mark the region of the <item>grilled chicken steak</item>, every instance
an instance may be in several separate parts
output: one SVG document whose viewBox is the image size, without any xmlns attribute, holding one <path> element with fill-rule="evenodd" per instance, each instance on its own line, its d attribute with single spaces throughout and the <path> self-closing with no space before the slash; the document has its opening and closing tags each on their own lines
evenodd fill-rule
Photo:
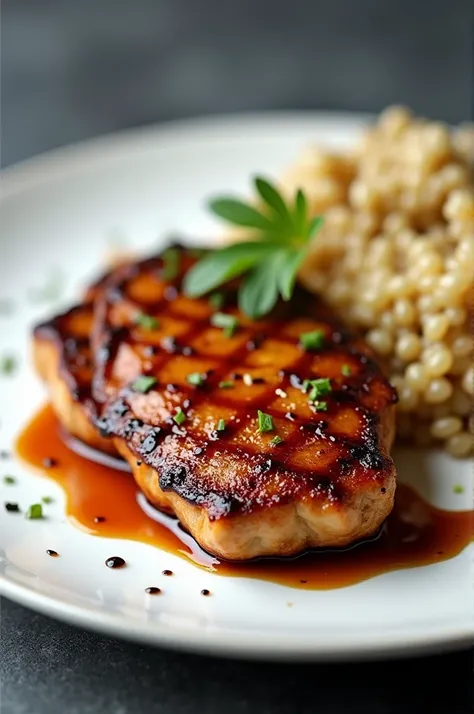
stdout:
<svg viewBox="0 0 474 714">
<path fill-rule="evenodd" d="M 189 299 L 180 292 L 181 279 L 194 260 L 186 251 L 175 249 L 164 258 L 154 257 L 119 270 L 95 299 L 93 343 L 94 361 L 93 398 L 101 407 L 97 425 L 104 438 L 111 437 L 119 453 L 129 462 L 135 479 L 149 501 L 162 510 L 173 513 L 204 548 L 223 558 L 237 560 L 269 555 L 290 556 L 312 547 L 344 546 L 374 533 L 392 510 L 395 488 L 395 469 L 389 453 L 394 434 L 394 392 L 381 373 L 365 343 L 350 335 L 315 297 L 299 289 L 290 303 L 280 304 L 269 319 L 252 322 L 236 310 L 234 286 L 225 289 L 225 304 L 217 314 L 209 299 Z"/>
<path fill-rule="evenodd" d="M 264 555 L 292 555 L 313 547 L 344 546 L 374 533 L 392 509 L 395 489 L 395 469 L 388 453 L 394 436 L 394 392 L 386 382 L 366 345 L 346 332 L 324 305 L 300 289 L 290 304 L 281 304 L 269 319 L 254 322 L 247 319 L 235 308 L 235 288 L 231 285 L 224 291 L 225 305 L 218 314 L 209 299 L 191 300 L 180 294 L 181 279 L 195 259 L 183 250 L 174 249 L 171 254 L 120 267 L 91 287 L 83 303 L 35 328 L 35 366 L 49 385 L 53 405 L 64 428 L 87 443 L 109 453 L 119 452 L 129 463 L 136 481 L 150 502 L 162 510 L 174 514 L 205 549 L 221 557 L 238 561 Z"/>
</svg>

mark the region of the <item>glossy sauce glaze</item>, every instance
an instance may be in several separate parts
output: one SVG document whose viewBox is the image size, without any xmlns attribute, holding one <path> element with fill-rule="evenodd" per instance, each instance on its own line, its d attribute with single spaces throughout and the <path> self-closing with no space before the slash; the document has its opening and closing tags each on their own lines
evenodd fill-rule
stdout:
<svg viewBox="0 0 474 714">
<path fill-rule="evenodd" d="M 190 535 L 183 531 L 176 519 L 159 513 L 137 495 L 137 488 L 131 475 L 114 467 L 109 457 L 106 465 L 92 461 L 69 448 L 61 437 L 60 430 L 52 410 L 48 405 L 37 414 L 19 437 L 17 451 L 21 458 L 61 485 L 67 496 L 67 515 L 75 524 L 92 535 L 129 539 L 150 544 L 191 561 L 201 567 L 223 575 L 258 578 L 305 589 L 327 589 L 346 586 L 388 571 L 440 562 L 457 555 L 474 537 L 474 517 L 471 511 L 456 512 L 440 510 L 430 505 L 406 485 L 399 483 L 394 510 L 378 537 L 346 550 L 313 552 L 294 559 L 263 559 L 241 564 L 222 562 L 202 550 Z M 54 458 L 55 468 L 45 468 L 44 460 Z"/>
</svg>

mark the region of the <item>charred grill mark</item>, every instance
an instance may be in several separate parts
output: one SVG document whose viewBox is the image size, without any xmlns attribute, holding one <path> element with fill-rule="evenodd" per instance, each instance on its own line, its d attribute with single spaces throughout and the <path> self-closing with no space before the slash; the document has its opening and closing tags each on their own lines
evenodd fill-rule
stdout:
<svg viewBox="0 0 474 714">
<path fill-rule="evenodd" d="M 146 454 L 150 454 L 154 452 L 157 448 L 163 431 L 160 427 L 156 427 L 148 433 L 141 444 L 140 453 Z"/>
<path fill-rule="evenodd" d="M 159 482 L 160 487 L 163 491 L 174 490 L 179 492 L 182 488 L 187 476 L 187 470 L 183 465 L 170 467 L 167 467 L 163 465 L 160 471 Z"/>
</svg>

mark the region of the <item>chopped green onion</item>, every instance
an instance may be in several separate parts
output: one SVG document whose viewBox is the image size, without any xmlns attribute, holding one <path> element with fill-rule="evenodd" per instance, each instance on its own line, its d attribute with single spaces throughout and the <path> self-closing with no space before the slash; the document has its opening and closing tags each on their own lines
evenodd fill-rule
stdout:
<svg viewBox="0 0 474 714">
<path fill-rule="evenodd" d="M 220 312 L 216 312 L 211 316 L 210 321 L 213 326 L 224 330 L 224 335 L 229 338 L 233 336 L 238 327 L 238 322 L 237 318 L 233 315 L 228 314 Z"/>
<path fill-rule="evenodd" d="M 319 379 L 308 380 L 304 380 L 303 385 L 303 391 L 304 393 L 308 392 L 308 389 L 311 388 L 308 398 L 309 402 L 313 402 L 317 401 L 320 397 L 325 395 L 332 391 L 331 383 L 329 378 L 317 378 Z"/>
<path fill-rule="evenodd" d="M 226 427 L 226 423 L 224 419 L 220 418 L 217 425 L 217 431 L 224 431 Z"/>
<path fill-rule="evenodd" d="M 185 414 L 181 408 L 179 408 L 173 419 L 177 425 L 181 425 L 186 419 L 186 415 Z"/>
<path fill-rule="evenodd" d="M 53 502 L 53 498 L 49 496 L 43 496 L 41 499 L 42 503 L 46 504 L 47 505 L 52 503 Z"/>
<path fill-rule="evenodd" d="M 270 442 L 271 447 L 272 446 L 276 446 L 282 443 L 283 443 L 283 439 L 277 435 L 275 437 L 274 436 Z"/>
<path fill-rule="evenodd" d="M 38 503 L 29 506 L 28 510 L 26 511 L 25 516 L 28 519 L 39 519 L 43 517 L 43 512 L 42 505 Z"/>
<path fill-rule="evenodd" d="M 205 381 L 206 377 L 206 376 L 197 372 L 193 372 L 195 373 L 190 373 L 186 378 L 188 383 L 194 386 L 198 387 L 203 385 Z"/>
<path fill-rule="evenodd" d="M 137 313 L 134 322 L 141 327 L 147 330 L 156 330 L 159 326 L 159 321 L 154 316 L 148 315 L 144 313 Z"/>
<path fill-rule="evenodd" d="M 273 421 L 271 415 L 265 413 L 259 410 L 257 411 L 258 419 L 258 431 L 261 433 L 274 431 Z"/>
<path fill-rule="evenodd" d="M 309 332 L 303 333 L 300 336 L 300 343 L 306 351 L 317 350 L 322 348 L 324 343 L 325 335 L 322 330 L 317 330 Z"/>
<path fill-rule="evenodd" d="M 346 376 L 347 377 L 351 375 L 351 369 L 349 365 L 348 364 L 344 364 L 343 366 L 342 364 L 341 371 L 342 375 Z"/>
<path fill-rule="evenodd" d="M 12 356 L 3 356 L 0 360 L 0 372 L 6 375 L 11 374 L 15 371 L 17 364 L 16 359 Z"/>
<path fill-rule="evenodd" d="M 456 494 L 463 494 L 464 492 L 464 488 L 462 485 L 458 484 L 453 487 L 453 492 Z"/>
<path fill-rule="evenodd" d="M 7 485 L 12 485 L 16 482 L 14 477 L 10 475 L 5 475 L 3 478 L 3 482 Z"/>
<path fill-rule="evenodd" d="M 328 407 L 328 405 L 326 401 L 314 401 L 312 405 L 315 410 L 315 411 L 319 412 L 320 411 L 327 411 Z"/>
<path fill-rule="evenodd" d="M 143 393 L 147 393 L 157 382 L 156 378 L 149 376 L 141 375 L 132 383 L 131 387 L 134 391 Z"/>
<path fill-rule="evenodd" d="M 225 380 L 220 382 L 219 383 L 219 388 L 224 389 L 229 389 L 234 387 L 234 383 L 233 381 Z"/>
<path fill-rule="evenodd" d="M 209 304 L 216 310 L 220 310 L 223 306 L 225 302 L 225 297 L 224 293 L 220 292 L 216 292 L 212 294 L 211 294 L 209 298 Z"/>
</svg>

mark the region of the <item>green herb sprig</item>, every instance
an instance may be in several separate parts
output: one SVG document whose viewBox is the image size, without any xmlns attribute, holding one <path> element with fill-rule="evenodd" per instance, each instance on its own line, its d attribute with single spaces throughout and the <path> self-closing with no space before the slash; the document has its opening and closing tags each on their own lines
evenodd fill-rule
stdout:
<svg viewBox="0 0 474 714">
<path fill-rule="evenodd" d="M 214 214 L 233 225 L 252 229 L 251 240 L 231 245 L 210 253 L 195 265 L 186 275 L 184 281 L 184 292 L 191 297 L 199 297 L 214 290 L 221 285 L 235 278 L 244 276 L 238 292 L 238 304 L 242 312 L 253 319 L 262 317 L 271 311 L 280 297 L 287 302 L 293 295 L 297 272 L 307 253 L 310 241 L 320 228 L 323 221 L 321 216 L 309 217 L 306 195 L 298 189 L 293 202 L 287 202 L 275 186 L 261 177 L 255 177 L 255 187 L 263 206 L 262 210 L 237 199 L 227 197 L 217 198 L 210 202 L 209 207 Z"/>
</svg>

